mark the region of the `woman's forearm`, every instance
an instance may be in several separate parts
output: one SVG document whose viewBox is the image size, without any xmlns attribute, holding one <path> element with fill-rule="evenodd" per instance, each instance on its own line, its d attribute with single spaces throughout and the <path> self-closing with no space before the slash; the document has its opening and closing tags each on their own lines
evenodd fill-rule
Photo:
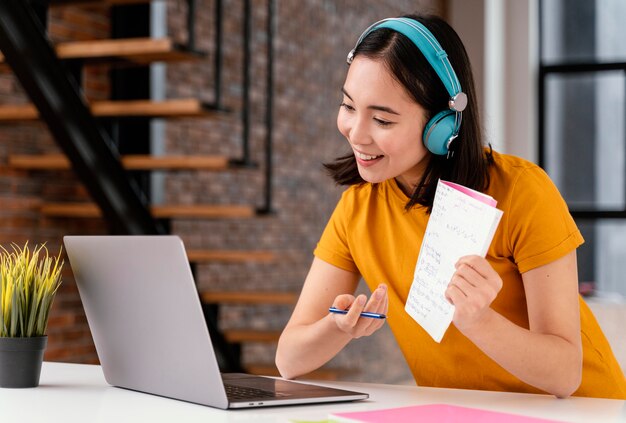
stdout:
<svg viewBox="0 0 626 423">
<path fill-rule="evenodd" d="M 349 343 L 352 337 L 348 334 L 339 330 L 331 315 L 328 315 L 314 323 L 309 325 L 289 326 L 283 331 L 278 344 L 276 356 L 276 364 L 280 373 L 284 378 L 291 379 L 310 372 L 322 366 L 331 359 Z"/>
<path fill-rule="evenodd" d="M 575 392 L 581 382 L 582 368 L 582 352 L 580 348 L 561 337 L 554 335 L 532 332 L 516 325 L 491 309 L 482 324 L 462 332 L 486 354 L 506 370 L 524 382 L 558 397 L 566 397 Z"/>
</svg>

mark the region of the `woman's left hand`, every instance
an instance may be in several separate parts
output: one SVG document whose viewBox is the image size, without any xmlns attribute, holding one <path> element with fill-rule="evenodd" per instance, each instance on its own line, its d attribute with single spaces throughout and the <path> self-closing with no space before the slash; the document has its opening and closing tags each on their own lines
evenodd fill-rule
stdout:
<svg viewBox="0 0 626 423">
<path fill-rule="evenodd" d="M 445 292 L 446 299 L 455 306 L 453 321 L 456 327 L 462 332 L 481 322 L 487 315 L 491 304 L 502 287 L 502 280 L 486 259 L 476 255 L 461 257 L 455 265 L 456 270 Z"/>
</svg>

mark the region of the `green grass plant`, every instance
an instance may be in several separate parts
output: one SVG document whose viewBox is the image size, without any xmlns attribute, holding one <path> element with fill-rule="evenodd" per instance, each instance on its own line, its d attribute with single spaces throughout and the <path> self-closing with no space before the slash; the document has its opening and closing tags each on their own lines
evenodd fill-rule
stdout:
<svg viewBox="0 0 626 423">
<path fill-rule="evenodd" d="M 14 244 L 12 253 L 1 247 L 0 253 L 0 337 L 32 337 L 45 335 L 47 328 L 49 312 L 56 293 L 61 283 L 61 271 L 64 263 L 60 259 L 60 254 L 55 258 L 49 256 L 48 251 L 45 245 L 35 246 L 32 254 L 27 244 L 22 248 Z"/>
</svg>

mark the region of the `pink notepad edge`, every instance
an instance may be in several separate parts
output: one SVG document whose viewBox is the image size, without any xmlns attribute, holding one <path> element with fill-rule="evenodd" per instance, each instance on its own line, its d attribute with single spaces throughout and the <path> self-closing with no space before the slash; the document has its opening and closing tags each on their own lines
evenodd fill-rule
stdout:
<svg viewBox="0 0 626 423">
<path fill-rule="evenodd" d="M 426 422 L 449 423 L 457 422 L 470 423 L 499 423 L 503 422 L 512 423 L 557 423 L 558 421 L 500 412 L 443 404 L 426 405 L 357 412 L 335 413 L 331 415 L 329 421 L 333 422 L 333 418 L 345 419 L 344 421 L 367 423 L 403 423 Z"/>
<path fill-rule="evenodd" d="M 497 201 L 491 197 L 485 194 L 476 191 L 466 187 L 462 185 L 447 181 L 440 180 L 441 183 L 446 185 L 471 197 L 475 199 L 492 207 L 496 207 Z"/>
</svg>

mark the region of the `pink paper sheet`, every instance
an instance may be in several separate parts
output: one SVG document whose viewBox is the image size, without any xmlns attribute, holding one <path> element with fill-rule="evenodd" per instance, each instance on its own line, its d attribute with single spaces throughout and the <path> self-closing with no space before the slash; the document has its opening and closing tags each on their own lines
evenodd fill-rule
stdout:
<svg viewBox="0 0 626 423">
<path fill-rule="evenodd" d="M 482 202 L 493 207 L 497 206 L 497 201 L 491 197 L 461 185 L 447 181 L 441 180 L 441 183 L 446 185 Z"/>
<path fill-rule="evenodd" d="M 424 423 L 428 422 L 445 423 L 472 423 L 476 422 L 485 423 L 522 423 L 533 422 L 537 423 L 541 422 L 545 423 L 549 422 L 553 423 L 557 421 L 492 411 L 442 404 L 434 404 L 430 405 L 413 406 L 389 409 L 358 412 L 336 413 L 331 416 L 330 421 L 334 418 L 339 418 L 339 421 L 353 421 L 365 423 L 413 423 L 417 422 Z"/>
</svg>

